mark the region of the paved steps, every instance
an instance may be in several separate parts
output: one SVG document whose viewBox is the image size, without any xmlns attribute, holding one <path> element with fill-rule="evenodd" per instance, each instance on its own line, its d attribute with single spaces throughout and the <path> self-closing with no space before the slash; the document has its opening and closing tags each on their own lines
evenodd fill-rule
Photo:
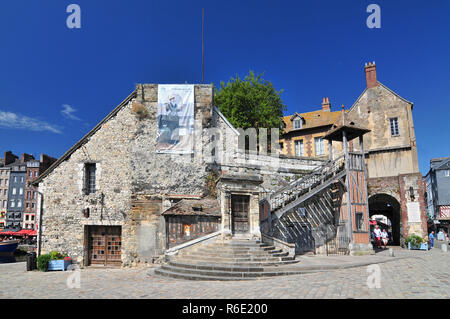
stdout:
<svg viewBox="0 0 450 319">
<path fill-rule="evenodd" d="M 289 265 L 298 262 L 292 256 L 278 248 L 257 241 L 245 240 L 235 240 L 219 241 L 205 245 L 198 245 L 185 249 L 175 256 L 166 256 L 166 262 L 161 268 L 154 270 L 156 275 L 189 280 L 251 280 L 276 276 L 304 273 L 305 271 L 286 267 Z"/>
</svg>

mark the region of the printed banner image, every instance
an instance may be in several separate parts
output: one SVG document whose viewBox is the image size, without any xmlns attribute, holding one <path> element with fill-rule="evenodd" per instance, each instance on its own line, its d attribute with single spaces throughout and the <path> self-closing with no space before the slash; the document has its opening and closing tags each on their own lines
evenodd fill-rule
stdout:
<svg viewBox="0 0 450 319">
<path fill-rule="evenodd" d="M 157 153 L 161 153 L 182 154 L 193 153 L 194 129 L 194 85 L 158 85 L 158 108 L 157 119 L 158 123 L 157 134 L 157 143 L 156 147 Z"/>
</svg>

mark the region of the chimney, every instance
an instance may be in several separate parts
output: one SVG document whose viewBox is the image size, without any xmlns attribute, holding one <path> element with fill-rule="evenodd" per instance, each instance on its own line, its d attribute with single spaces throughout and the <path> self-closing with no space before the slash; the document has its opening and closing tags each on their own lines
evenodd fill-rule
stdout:
<svg viewBox="0 0 450 319">
<path fill-rule="evenodd" d="M 365 64 L 365 72 L 367 87 L 369 89 L 378 86 L 376 73 L 376 69 L 375 60 L 372 64 L 371 62 Z"/>
<path fill-rule="evenodd" d="M 42 172 L 43 172 L 53 164 L 53 163 L 58 160 L 45 154 L 41 154 L 40 157 L 40 168 Z"/>
<path fill-rule="evenodd" d="M 322 111 L 326 111 L 330 112 L 331 108 L 331 105 L 329 101 L 329 100 L 328 96 L 327 98 L 323 98 L 322 107 Z"/>
<path fill-rule="evenodd" d="M 31 160 L 34 160 L 34 156 L 26 153 L 23 153 L 21 157 L 21 162 L 23 163 L 27 162 Z"/>
<path fill-rule="evenodd" d="M 18 157 L 11 152 L 12 151 L 8 151 L 4 153 L 3 161 L 4 163 L 2 164 L 7 165 L 13 163 Z"/>
</svg>

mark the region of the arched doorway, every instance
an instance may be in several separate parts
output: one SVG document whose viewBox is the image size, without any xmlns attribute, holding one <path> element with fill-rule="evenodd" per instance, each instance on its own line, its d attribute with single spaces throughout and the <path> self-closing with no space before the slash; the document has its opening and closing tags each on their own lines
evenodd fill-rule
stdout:
<svg viewBox="0 0 450 319">
<path fill-rule="evenodd" d="M 401 230 L 400 207 L 400 203 L 393 197 L 389 195 L 385 194 L 375 194 L 369 198 L 369 216 L 371 217 L 375 215 L 383 215 L 390 221 L 392 229 L 392 245 L 400 245 Z"/>
</svg>

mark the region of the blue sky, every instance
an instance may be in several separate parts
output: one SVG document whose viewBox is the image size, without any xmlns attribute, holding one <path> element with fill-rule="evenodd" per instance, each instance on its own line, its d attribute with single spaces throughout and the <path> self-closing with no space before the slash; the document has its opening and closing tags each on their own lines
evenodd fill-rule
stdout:
<svg viewBox="0 0 450 319">
<path fill-rule="evenodd" d="M 23 1 L 1 1 L 0 9 L 0 151 L 11 150 L 16 153 L 47 154 L 58 157 L 82 137 L 130 93 L 137 83 L 201 83 L 201 8 L 206 7 L 206 65 L 205 82 L 217 84 L 237 74 L 243 76 L 251 69 L 257 72 L 265 72 L 265 79 L 272 81 L 276 89 L 285 89 L 281 97 L 288 107 L 288 113 L 310 111 L 319 108 L 323 97 L 329 97 L 334 111 L 342 104 L 349 108 L 365 88 L 363 67 L 365 62 L 376 61 L 378 80 L 414 104 L 413 112 L 421 173 L 428 172 L 430 157 L 450 156 L 450 1 L 362 0 L 320 1 L 295 1 L 229 0 L 225 1 L 75 0 Z M 71 2 L 81 6 L 81 29 L 68 29 L 66 8 Z M 373 2 L 381 7 L 381 29 L 368 29 L 366 8 Z"/>
</svg>

